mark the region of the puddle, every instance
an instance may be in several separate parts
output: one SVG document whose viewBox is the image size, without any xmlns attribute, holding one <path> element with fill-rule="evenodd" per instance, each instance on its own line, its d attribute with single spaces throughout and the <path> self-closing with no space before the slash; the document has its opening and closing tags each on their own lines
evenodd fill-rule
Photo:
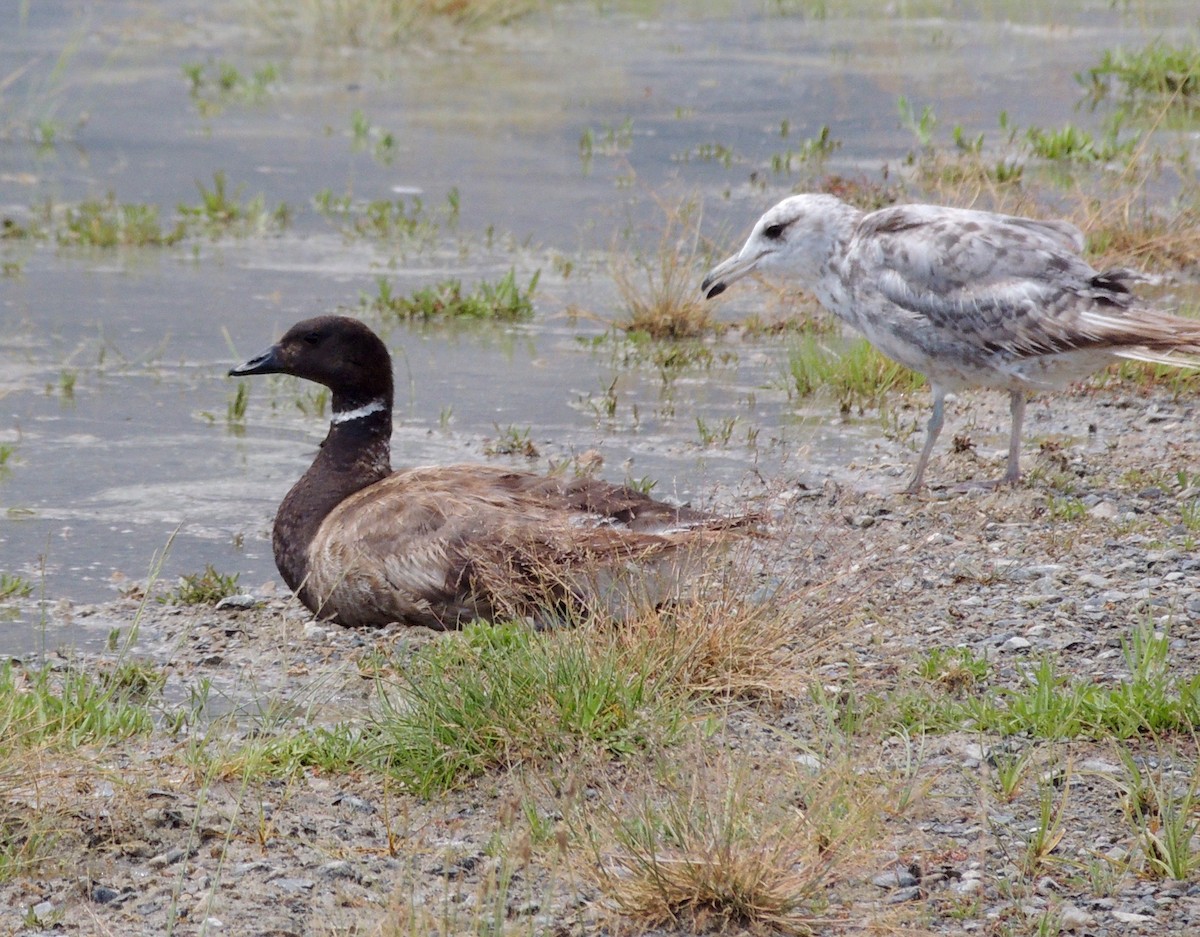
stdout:
<svg viewBox="0 0 1200 937">
<path fill-rule="evenodd" d="M 91 603 L 114 596 L 114 576 L 143 579 L 169 541 L 164 576 L 200 571 L 208 563 L 252 586 L 276 579 L 267 535 L 276 502 L 310 461 L 325 419 L 301 411 L 308 387 L 255 380 L 244 425 L 230 425 L 226 412 L 236 385 L 224 372 L 304 316 L 356 306 L 383 275 L 400 295 L 449 277 L 494 281 L 515 267 L 519 283 L 541 270 L 534 321 L 519 326 L 457 329 L 392 325 L 388 339 L 397 356 L 396 464 L 483 460 L 486 440 L 508 427 L 526 428 L 545 462 L 596 449 L 610 479 L 652 477 L 659 495 L 703 501 L 757 471 L 807 479 L 864 477 L 849 465 L 909 461 L 912 450 L 883 436 L 878 418 L 844 421 L 819 402 L 796 406 L 780 388 L 788 341 L 777 337 L 718 343 L 733 359 L 683 371 L 665 385 L 655 367 L 622 367 L 610 344 L 590 345 L 621 312 L 604 253 L 637 241 L 652 250 L 664 223 L 660 204 L 688 196 L 703 201 L 704 232 L 731 250 L 760 210 L 786 191 L 794 177 L 769 171 L 772 155 L 795 148 L 827 126 L 842 146 L 825 161 L 824 172 L 875 176 L 884 163 L 898 166 L 915 142 L 896 116 L 899 95 L 936 111 L 940 126 L 992 133 L 1003 109 L 1016 125 L 1099 127 L 1103 116 L 1082 109 L 1074 74 L 1096 63 L 1103 48 L 1189 38 L 1190 1 L 1126 13 L 1107 5 L 994 4 L 979 18 L 783 16 L 769 4 L 660 4 L 648 15 L 575 3 L 472 39 L 469 50 L 362 53 L 285 49 L 255 27 L 244 3 L 112 1 L 88 6 L 45 0 L 2 15 L 0 45 L 0 213 L 27 220 L 32 206 L 102 197 L 158 205 L 164 223 L 223 172 L 233 193 L 292 209 L 287 228 L 232 240 L 193 236 L 173 247 L 86 252 L 39 241 L 0 240 L 0 444 L 12 449 L 0 479 L 0 570 L 32 581 L 37 595 L 8 605 L 10 620 L 0 625 L 0 653 L 18 653 L 40 641 L 96 643 L 97 634 L 40 624 L 35 598 Z M 324 190 L 362 202 L 418 192 L 430 217 L 443 218 L 453 190 L 462 207 L 454 226 L 440 225 L 433 247 L 347 237 L 312 202 Z M 212 75 L 223 62 L 248 77 L 272 63 L 279 74 L 260 97 L 193 98 L 184 66 Z M 763 297 L 746 289 L 720 307 L 721 315 L 747 315 Z M 710 430 L 734 419 L 727 446 L 702 446 L 699 418 Z"/>
</svg>

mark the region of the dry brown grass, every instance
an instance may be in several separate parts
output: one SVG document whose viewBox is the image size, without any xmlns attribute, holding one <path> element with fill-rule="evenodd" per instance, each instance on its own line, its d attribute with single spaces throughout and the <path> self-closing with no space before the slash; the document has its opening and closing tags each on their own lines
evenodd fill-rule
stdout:
<svg viewBox="0 0 1200 937">
<path fill-rule="evenodd" d="M 272 30 L 311 44 L 363 46 L 379 48 L 399 45 L 427 34 L 430 28 L 447 23 L 457 27 L 479 27 L 506 22 L 521 17 L 546 4 L 549 0 L 251 0 L 254 15 Z"/>
<path fill-rule="evenodd" d="M 1166 116 L 1165 110 L 1145 120 L 1137 146 L 1126 156 L 1119 172 L 1100 172 L 1093 166 L 1058 165 L 1031 159 L 1013 142 L 998 155 L 938 148 L 925 151 L 914 165 L 910 182 L 916 191 L 908 196 L 961 207 L 970 207 L 1032 217 L 1061 217 L 1077 225 L 1088 237 L 1088 255 L 1100 266 L 1126 265 L 1155 270 L 1193 270 L 1200 266 L 1200 189 L 1194 165 L 1185 157 L 1163 154 L 1153 135 Z"/>
<path fill-rule="evenodd" d="M 619 630 L 616 636 L 627 654 L 644 658 L 646 672 L 655 675 L 654 680 L 681 688 L 689 695 L 707 698 L 776 700 L 796 693 L 803 682 L 802 657 L 796 649 L 810 627 L 800 595 L 779 584 L 763 590 L 743 561 L 732 561 L 696 595 L 677 605 L 648 611 Z"/>
<path fill-rule="evenodd" d="M 712 333 L 718 327 L 699 288 L 703 260 L 700 248 L 700 214 L 694 201 L 673 206 L 662 206 L 664 218 L 660 238 L 650 256 L 630 255 L 614 251 L 611 273 L 626 313 L 615 323 L 619 328 L 631 332 L 642 332 L 656 339 L 693 338 Z"/>
<path fill-rule="evenodd" d="M 620 789 L 603 790 L 590 816 L 598 884 L 620 914 L 649 926 L 680 925 L 696 931 L 724 932 L 735 926 L 757 932 L 804 935 L 824 924 L 826 886 L 850 869 L 875 826 L 876 800 L 852 771 L 834 768 L 812 771 L 781 760 L 751 765 L 727 752 L 716 753 L 700 744 L 673 755 L 670 763 L 658 766 L 657 776 L 626 780 Z"/>
</svg>

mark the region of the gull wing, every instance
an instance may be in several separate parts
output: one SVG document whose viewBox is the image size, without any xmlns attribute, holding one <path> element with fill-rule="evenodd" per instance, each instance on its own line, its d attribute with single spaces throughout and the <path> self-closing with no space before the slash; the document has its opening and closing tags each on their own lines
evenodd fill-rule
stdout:
<svg viewBox="0 0 1200 937">
<path fill-rule="evenodd" d="M 1135 276 L 1127 271 L 1097 272 L 1078 255 L 1084 240 L 1078 229 L 1064 222 L 1034 220 L 977 211 L 918 205 L 885 209 L 865 217 L 848 247 L 844 269 L 860 305 L 868 309 L 880 299 L 908 314 L 896 320 L 909 329 L 933 329 L 985 351 L 1031 356 L 1089 348 L 1147 342 L 1126 313 L 1136 302 L 1126 283 Z"/>
</svg>

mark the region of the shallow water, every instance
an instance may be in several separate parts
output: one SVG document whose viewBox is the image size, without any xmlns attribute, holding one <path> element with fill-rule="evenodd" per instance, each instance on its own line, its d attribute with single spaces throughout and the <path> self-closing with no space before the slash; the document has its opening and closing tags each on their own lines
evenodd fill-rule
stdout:
<svg viewBox="0 0 1200 937">
<path fill-rule="evenodd" d="M 0 12 L 0 214 L 27 221 L 33 206 L 103 197 L 158 204 L 165 220 L 222 172 L 242 197 L 291 206 L 294 219 L 283 231 L 214 240 L 194 235 L 175 247 L 104 251 L 61 248 L 49 241 L 0 240 L 0 443 L 13 449 L 0 477 L 0 570 L 33 581 L 38 594 L 6 605 L 0 652 L 17 653 L 39 642 L 95 641 L 38 612 L 36 598 L 91 602 L 111 597 L 123 578 L 144 579 L 169 543 L 165 577 L 216 566 L 251 587 L 276 579 L 267 534 L 276 502 L 308 463 L 325 420 L 296 406 L 309 389 L 277 381 L 254 381 L 244 426 L 225 419 L 236 384 L 224 374 L 300 317 L 357 306 L 385 275 L 401 295 L 450 276 L 494 281 L 514 266 L 522 283 L 540 269 L 534 321 L 514 327 L 391 327 L 399 374 L 395 464 L 482 460 L 487 439 L 508 427 L 526 428 L 543 456 L 532 465 L 597 449 L 610 479 L 653 477 L 658 494 L 703 502 L 755 471 L 805 479 L 862 478 L 851 465 L 909 461 L 911 450 L 882 437 L 878 417 L 844 421 L 824 402 L 790 403 L 779 382 L 788 343 L 778 337 L 715 343 L 734 360 L 686 369 L 666 383 L 653 366 L 627 367 L 612 343 L 589 344 L 621 310 L 604 256 L 611 249 L 656 248 L 665 205 L 687 196 L 703 201 L 704 232 L 732 251 L 758 213 L 797 180 L 770 170 L 771 156 L 798 147 L 826 124 L 840 145 L 821 171 L 877 178 L 884 163 L 897 168 L 915 143 L 896 115 L 899 95 L 936 111 L 940 126 L 993 134 L 1002 109 L 1019 125 L 1099 127 L 1073 77 L 1111 47 L 1195 37 L 1193 4 L 991 4 L 971 19 L 941 17 L 932 3 L 876 17 L 780 15 L 806 5 L 757 3 L 622 5 L 571 4 L 467 40 L 383 53 L 285 46 L 247 13 L 254 4 L 115 1 L 89 5 L 43 0 Z M 347 238 L 311 204 L 322 189 L 366 201 L 419 191 L 433 216 L 459 191 L 462 214 L 427 247 Z M 183 66 L 231 63 L 245 76 L 273 62 L 281 75 L 259 100 L 216 97 L 206 113 L 190 94 Z M 710 428 L 736 417 L 728 446 L 701 446 L 697 417 Z M 750 288 L 722 300 L 723 315 L 745 315 L 764 298 Z M 355 110 L 375 129 L 357 141 L 351 129 Z M 51 145 L 29 139 L 39 126 L 56 130 Z M 729 162 L 703 156 L 713 144 L 730 148 Z M 603 397 L 615 380 L 616 412 L 608 416 Z"/>
</svg>

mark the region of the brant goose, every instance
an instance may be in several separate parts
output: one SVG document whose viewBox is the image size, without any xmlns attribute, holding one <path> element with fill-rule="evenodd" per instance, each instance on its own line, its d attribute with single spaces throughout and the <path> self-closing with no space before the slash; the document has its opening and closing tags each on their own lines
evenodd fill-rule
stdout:
<svg viewBox="0 0 1200 937">
<path fill-rule="evenodd" d="M 663 503 L 634 490 L 586 477 L 544 476 L 485 465 L 423 466 L 393 473 L 390 463 L 393 393 L 392 359 L 383 342 L 364 324 L 349 317 L 325 316 L 296 323 L 276 344 L 228 373 L 233 376 L 284 373 L 323 384 L 333 392 L 330 429 L 310 468 L 290 490 L 277 510 L 272 545 L 280 575 L 316 616 L 349 626 L 380 626 L 397 621 L 441 630 L 459 627 L 476 618 L 529 617 L 539 622 L 567 619 L 589 608 L 626 609 L 631 599 L 665 600 L 677 593 L 681 582 L 696 572 L 710 548 L 755 525 L 754 517 L 723 517 Z"/>
<path fill-rule="evenodd" d="M 829 194 L 804 194 L 786 198 L 761 216 L 741 251 L 712 269 L 701 285 L 710 299 L 753 270 L 793 280 L 812 291 L 825 308 L 857 329 L 886 356 L 925 375 L 932 385 L 933 408 L 924 445 L 907 493 L 918 491 L 942 424 L 945 393 L 975 385 L 1009 391 L 1012 420 L 1007 466 L 1001 484 L 1018 482 L 1021 430 L 1027 395 L 1075 381 L 1119 358 L 1200 368 L 1200 322 L 1168 314 L 1136 299 L 1129 286 L 1139 275 L 1121 268 L 1098 272 L 1082 259 L 1083 234 L 1070 223 L 1027 219 L 987 212 L 918 204 L 895 206 L 867 214 Z"/>
</svg>

